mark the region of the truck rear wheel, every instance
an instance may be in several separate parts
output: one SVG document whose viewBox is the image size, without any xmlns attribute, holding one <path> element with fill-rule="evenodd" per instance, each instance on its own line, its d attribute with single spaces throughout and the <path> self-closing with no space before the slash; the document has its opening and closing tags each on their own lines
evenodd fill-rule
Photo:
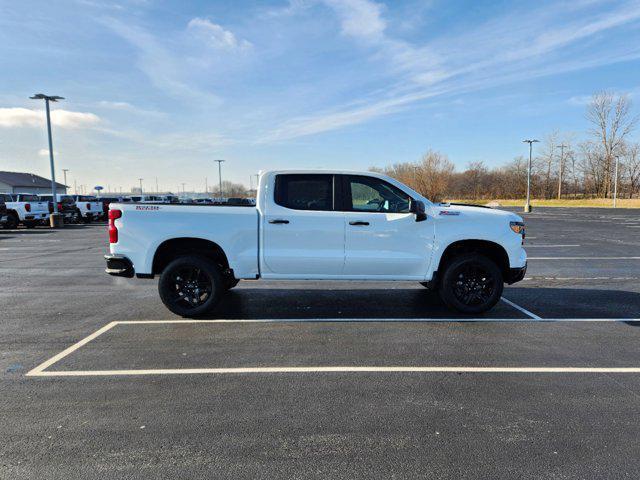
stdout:
<svg viewBox="0 0 640 480">
<path fill-rule="evenodd" d="M 492 308 L 500 299 L 504 286 L 503 277 L 501 271 L 493 261 L 482 255 L 472 253 L 461 256 L 452 260 L 445 268 L 439 288 L 440 296 L 447 306 L 459 312 L 469 314 L 476 314 L 485 312 Z"/>
<path fill-rule="evenodd" d="M 17 228 L 19 223 L 19 219 L 15 213 L 12 212 L 8 214 L 8 218 L 6 223 L 4 224 L 4 228 L 7 229 L 13 229 Z"/>
<path fill-rule="evenodd" d="M 162 272 L 158 285 L 159 293 L 162 301 L 169 310 L 178 315 L 185 317 L 196 317 L 211 311 L 219 301 L 224 291 L 224 283 L 218 266 L 208 258 L 196 255 L 185 255 L 177 258 L 169 263 Z"/>
</svg>

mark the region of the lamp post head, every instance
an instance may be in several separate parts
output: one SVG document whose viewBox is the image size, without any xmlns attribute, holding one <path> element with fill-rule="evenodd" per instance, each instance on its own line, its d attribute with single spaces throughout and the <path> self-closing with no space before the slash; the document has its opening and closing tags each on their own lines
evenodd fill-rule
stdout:
<svg viewBox="0 0 640 480">
<path fill-rule="evenodd" d="M 33 99 L 42 99 L 47 100 L 53 102 L 64 99 L 64 97 L 58 96 L 50 96 L 40 93 L 38 93 L 28 98 Z"/>
</svg>

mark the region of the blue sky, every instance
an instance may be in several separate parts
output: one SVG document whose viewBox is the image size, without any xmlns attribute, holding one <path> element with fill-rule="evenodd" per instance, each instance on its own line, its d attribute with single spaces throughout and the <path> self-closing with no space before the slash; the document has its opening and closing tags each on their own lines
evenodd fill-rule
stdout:
<svg viewBox="0 0 640 480">
<path fill-rule="evenodd" d="M 58 169 L 69 168 L 69 184 L 122 186 L 126 190 L 143 177 L 148 188 L 158 179 L 161 189 L 177 190 L 183 181 L 188 189 L 203 189 L 205 175 L 211 185 L 218 180 L 213 158 L 225 158 L 223 178 L 248 184 L 250 174 L 262 169 L 319 167 L 359 169 L 418 159 L 429 147 L 447 153 L 459 170 L 474 160 L 498 166 L 525 152 L 521 139 L 560 130 L 581 137 L 588 127 L 584 117 L 585 100 L 594 92 L 603 89 L 631 93 L 638 113 L 640 90 L 640 1 L 581 0 L 548 2 L 423 0 L 393 1 L 354 0 L 228 1 L 96 0 L 20 1 L 0 0 L 0 169 L 49 173 L 41 105 L 27 97 L 37 92 L 66 96 L 54 113 L 54 147 Z"/>
</svg>

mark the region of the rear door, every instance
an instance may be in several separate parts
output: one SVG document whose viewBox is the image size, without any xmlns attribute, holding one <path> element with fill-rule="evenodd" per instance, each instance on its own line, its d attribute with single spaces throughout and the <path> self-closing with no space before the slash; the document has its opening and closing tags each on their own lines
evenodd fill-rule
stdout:
<svg viewBox="0 0 640 480">
<path fill-rule="evenodd" d="M 20 202 L 25 202 L 31 205 L 31 213 L 36 214 L 49 213 L 49 201 L 44 201 L 36 195 L 28 194 L 19 194 L 18 197 Z"/>
<path fill-rule="evenodd" d="M 417 223 L 414 214 L 409 212 L 410 196 L 395 186 L 380 178 L 361 175 L 341 175 L 343 198 L 341 209 L 345 210 L 345 227 L 346 231 L 344 276 L 354 278 L 361 277 L 372 278 L 378 277 L 392 279 L 422 279 L 428 270 L 434 238 L 434 227 L 432 218 Z"/>
<path fill-rule="evenodd" d="M 264 263 L 263 277 L 316 278 L 341 275 L 344 262 L 344 212 L 336 211 L 335 206 L 336 198 L 335 177 L 330 174 L 277 174 L 267 191 L 266 209 L 262 218 L 263 238 L 262 254 Z"/>
</svg>

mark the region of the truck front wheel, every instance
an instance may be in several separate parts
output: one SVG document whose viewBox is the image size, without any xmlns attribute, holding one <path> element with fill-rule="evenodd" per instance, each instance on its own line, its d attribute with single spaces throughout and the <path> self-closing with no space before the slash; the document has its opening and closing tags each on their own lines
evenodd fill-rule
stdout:
<svg viewBox="0 0 640 480">
<path fill-rule="evenodd" d="M 185 317 L 196 317 L 211 311 L 219 301 L 224 291 L 224 283 L 218 266 L 208 258 L 196 255 L 185 255 L 177 258 L 169 263 L 164 269 L 160 277 L 158 285 L 160 297 L 167 308 L 175 314 Z"/>
<path fill-rule="evenodd" d="M 501 271 L 493 261 L 483 255 L 475 254 L 466 254 L 454 259 L 445 267 L 439 288 L 440 296 L 447 306 L 459 312 L 469 314 L 476 314 L 486 312 L 498 302 L 501 297 L 504 285 L 503 278 Z"/>
</svg>

